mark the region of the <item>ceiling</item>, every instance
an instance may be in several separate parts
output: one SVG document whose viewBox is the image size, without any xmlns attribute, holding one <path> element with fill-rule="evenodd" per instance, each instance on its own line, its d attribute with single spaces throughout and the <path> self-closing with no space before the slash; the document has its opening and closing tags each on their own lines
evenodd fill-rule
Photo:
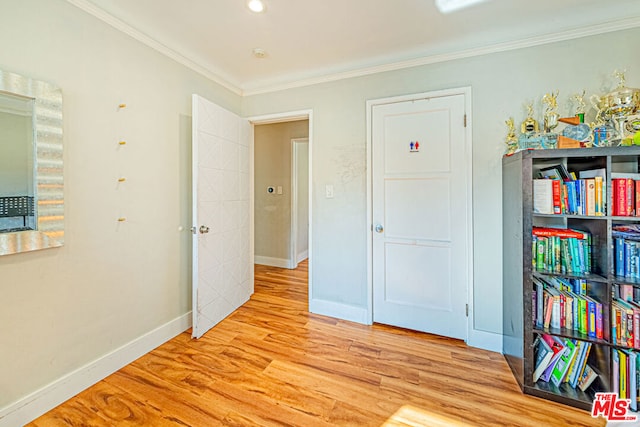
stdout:
<svg viewBox="0 0 640 427">
<path fill-rule="evenodd" d="M 430 0 L 265 0 L 267 10 L 259 15 L 248 10 L 245 0 L 66 0 L 76 6 L 240 94 L 252 94 L 364 74 L 568 39 L 615 30 L 640 26 L 640 0 L 492 0 L 446 15 L 441 14 Z M 254 48 L 265 49 L 264 58 L 256 58 L 252 52 Z M 593 52 L 595 57 L 607 53 Z"/>
</svg>

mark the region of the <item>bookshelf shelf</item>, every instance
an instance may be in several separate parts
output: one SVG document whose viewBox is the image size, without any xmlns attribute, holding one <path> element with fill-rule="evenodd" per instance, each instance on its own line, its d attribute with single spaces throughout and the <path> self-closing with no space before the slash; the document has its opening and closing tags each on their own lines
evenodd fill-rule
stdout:
<svg viewBox="0 0 640 427">
<path fill-rule="evenodd" d="M 615 238 L 612 231 L 616 225 L 640 225 L 640 216 L 626 216 L 612 215 L 614 204 L 619 201 L 613 187 L 618 184 L 617 176 L 638 174 L 640 170 L 640 147 L 602 147 L 585 149 L 529 150 L 502 157 L 503 210 L 503 353 L 517 381 L 524 393 L 580 408 L 590 410 L 595 392 L 617 392 L 619 388 L 619 366 L 614 354 L 637 353 L 640 360 L 640 345 L 633 348 L 617 344 L 615 317 L 619 286 L 627 286 L 640 297 L 640 274 L 635 278 L 616 276 L 616 260 Z M 603 196 L 600 216 L 588 215 L 534 213 L 534 180 L 539 178 L 539 172 L 559 165 L 578 175 L 602 171 Z M 566 279 L 570 282 L 579 279 L 585 281 L 582 299 L 591 299 L 601 305 L 602 323 L 602 338 L 597 338 L 570 328 L 540 325 L 540 306 L 536 296 L 540 289 L 540 282 L 548 283 L 562 282 Z M 534 345 L 536 337 L 551 336 L 561 341 L 584 342 L 590 346 L 584 361 L 598 376 L 584 391 L 563 381 L 558 387 L 550 381 L 533 381 L 537 354 Z M 549 228 L 579 231 L 589 235 L 589 255 L 591 274 L 559 273 L 559 268 L 553 273 L 536 268 L 534 255 L 540 250 L 533 236 L 534 229 Z M 640 265 L 640 242 L 638 242 L 638 263 Z M 561 295 L 571 292 L 560 290 Z"/>
<path fill-rule="evenodd" d="M 589 282 L 599 282 L 606 283 L 610 280 L 603 276 L 595 274 L 578 274 L 574 275 L 570 274 L 542 273 L 544 272 L 533 271 L 532 274 L 535 277 L 541 278 L 550 277 L 558 277 L 570 279 L 583 279 Z M 640 286 L 640 280 L 636 283 Z"/>
<path fill-rule="evenodd" d="M 525 391 L 529 394 L 548 399 L 549 394 L 559 397 L 556 401 L 572 406 L 587 410 L 591 409 L 592 400 L 595 393 L 588 392 L 584 392 L 579 389 L 575 389 L 565 385 L 558 387 L 551 383 L 539 382 L 532 386 L 527 386 Z"/>
<path fill-rule="evenodd" d="M 640 287 L 640 279 L 636 279 L 624 277 L 614 276 L 609 277 L 609 281 L 616 284 L 625 285 L 630 285 L 636 287 Z"/>
<path fill-rule="evenodd" d="M 533 217 L 548 218 L 556 218 L 577 219 L 596 220 L 600 220 L 607 219 L 607 216 L 586 215 L 564 214 L 543 214 L 534 212 L 532 215 Z M 615 217 L 618 218 L 624 218 L 628 220 L 631 218 L 629 217 Z"/>
<path fill-rule="evenodd" d="M 532 331 L 537 334 L 548 334 L 563 338 L 575 339 L 586 342 L 590 342 L 595 344 L 612 346 L 612 345 L 609 341 L 602 339 L 598 339 L 572 330 L 568 330 L 564 328 L 550 328 L 533 328 Z"/>
<path fill-rule="evenodd" d="M 611 219 L 616 222 L 636 222 L 640 221 L 640 216 L 612 216 L 610 217 L 606 217 Z"/>
</svg>

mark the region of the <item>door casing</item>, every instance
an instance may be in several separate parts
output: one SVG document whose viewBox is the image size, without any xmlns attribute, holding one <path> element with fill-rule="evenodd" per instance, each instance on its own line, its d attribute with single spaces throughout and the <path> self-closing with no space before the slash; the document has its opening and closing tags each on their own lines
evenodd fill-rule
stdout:
<svg viewBox="0 0 640 427">
<path fill-rule="evenodd" d="M 247 118 L 252 126 L 301 120 L 308 120 L 308 136 L 309 156 L 308 160 L 309 164 L 309 183 L 308 194 L 309 212 L 308 219 L 309 223 L 308 236 L 308 260 L 308 297 L 310 303 L 313 298 L 313 277 L 312 238 L 313 234 L 312 229 L 313 225 L 312 216 L 313 207 L 312 202 L 312 193 L 313 185 L 312 183 L 313 171 L 312 167 L 313 163 L 312 159 L 313 135 L 313 110 L 302 110 L 248 117 Z M 252 157 L 252 166 L 250 179 L 253 181 L 255 178 Z M 252 233 L 252 239 L 255 239 L 255 233 Z"/>
<path fill-rule="evenodd" d="M 308 216 L 305 218 L 300 218 L 298 214 L 299 213 L 298 204 L 299 203 L 298 192 L 299 185 L 298 184 L 299 166 L 297 157 L 299 144 L 306 144 L 308 147 L 309 139 L 307 138 L 297 138 L 291 140 L 291 224 L 291 231 L 290 254 L 291 268 L 296 268 L 298 264 L 298 256 L 299 252 L 298 243 L 299 237 L 298 228 L 300 221 L 308 221 Z M 309 245 L 307 239 L 307 251 Z M 307 158 L 307 162 L 309 165 L 308 156 Z"/>
</svg>

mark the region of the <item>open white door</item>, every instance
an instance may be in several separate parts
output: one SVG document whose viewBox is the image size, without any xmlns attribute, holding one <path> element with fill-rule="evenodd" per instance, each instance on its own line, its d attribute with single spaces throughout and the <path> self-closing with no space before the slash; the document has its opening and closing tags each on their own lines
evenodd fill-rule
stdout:
<svg viewBox="0 0 640 427">
<path fill-rule="evenodd" d="M 251 191 L 252 128 L 249 122 L 198 95 L 192 95 L 192 134 L 193 252 L 192 270 L 193 284 L 193 337 L 198 338 L 248 300 L 252 293 L 254 280 L 252 235 L 253 213 L 253 198 Z"/>
</svg>

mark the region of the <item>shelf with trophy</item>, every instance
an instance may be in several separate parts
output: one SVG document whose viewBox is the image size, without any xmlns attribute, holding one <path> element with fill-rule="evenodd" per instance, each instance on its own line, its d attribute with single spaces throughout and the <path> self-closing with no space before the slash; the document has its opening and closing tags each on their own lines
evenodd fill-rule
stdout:
<svg viewBox="0 0 640 427">
<path fill-rule="evenodd" d="M 527 116 L 520 126 L 520 136 L 516 135 L 516 127 L 512 117 L 507 120 L 506 150 L 505 155 L 511 155 L 518 151 L 536 149 L 554 149 L 604 147 L 640 145 L 640 89 L 626 87 L 625 71 L 616 71 L 613 75 L 619 80 L 616 90 L 603 94 L 593 94 L 588 99 L 595 112 L 592 122 L 585 123 L 586 104 L 586 91 L 571 95 L 570 100 L 574 106 L 574 116 L 562 117 L 558 112 L 558 90 L 545 94 L 541 99 L 544 109 L 542 116 L 542 127 L 534 117 L 534 102 L 526 103 Z"/>
<path fill-rule="evenodd" d="M 640 90 L 626 87 L 624 73 L 615 73 L 619 80 L 616 90 L 587 98 L 584 91 L 571 97 L 575 115 L 563 118 L 558 112 L 558 90 L 541 98 L 544 109 L 541 125 L 534 117 L 532 103 L 527 105 L 528 113 L 517 134 L 513 119 L 508 119 L 507 154 L 502 158 L 503 286 L 503 353 L 522 392 L 587 410 L 591 409 L 599 393 L 616 393 L 620 399 L 629 399 L 633 411 L 640 409 L 640 318 Z M 586 123 L 585 114 L 587 101 L 594 108 L 588 111 L 590 123 Z"/>
</svg>

